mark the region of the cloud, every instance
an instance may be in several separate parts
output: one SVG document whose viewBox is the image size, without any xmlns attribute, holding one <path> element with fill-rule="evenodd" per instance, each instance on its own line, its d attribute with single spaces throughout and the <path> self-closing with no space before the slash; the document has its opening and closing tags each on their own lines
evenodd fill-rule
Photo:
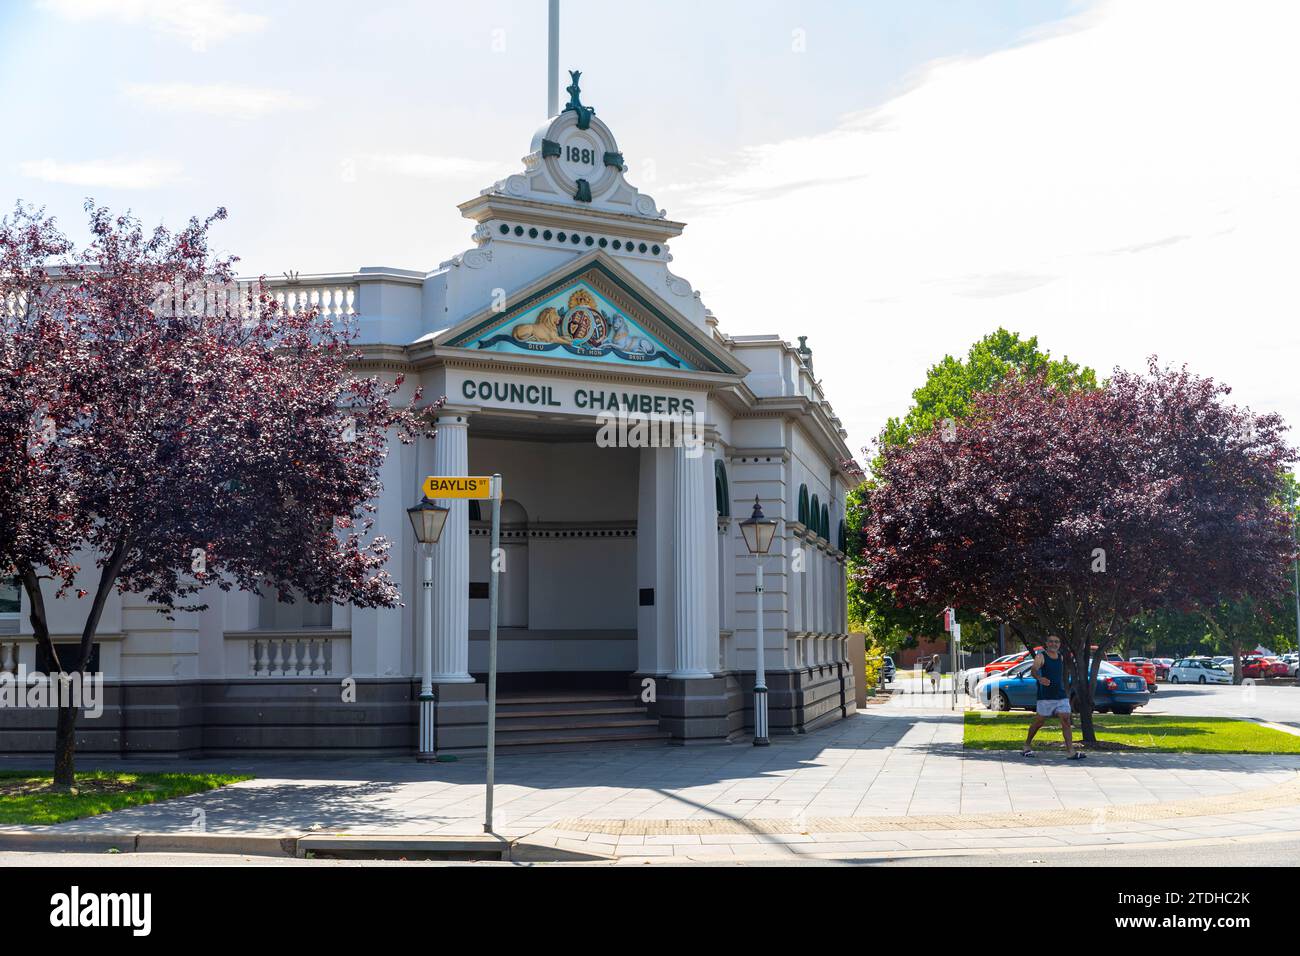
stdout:
<svg viewBox="0 0 1300 956">
<path fill-rule="evenodd" d="M 903 92 L 878 108 L 850 115 L 826 133 L 746 149 L 698 182 L 676 191 L 685 205 L 668 212 L 691 223 L 673 249 L 679 271 L 693 279 L 726 331 L 808 335 L 818 371 L 856 449 L 868 443 L 890 415 L 902 414 L 929 366 L 1000 326 L 1039 336 L 1043 346 L 1106 372 L 1116 365 L 1138 369 L 1152 352 L 1233 385 L 1235 401 L 1280 413 L 1300 429 L 1300 396 L 1292 369 L 1300 358 L 1295 223 L 1300 220 L 1300 126 L 1296 124 L 1300 63 L 1290 46 L 1300 30 L 1300 5 L 1287 2 L 1224 4 L 1186 0 L 1148 0 L 1142 3 L 1106 2 L 992 55 L 934 62 Z"/>
<path fill-rule="evenodd" d="M 19 169 L 22 175 L 52 183 L 120 189 L 146 189 L 175 182 L 180 179 L 181 167 L 173 162 L 145 160 L 93 160 L 77 162 L 63 162 L 47 159 L 20 162 Z"/>
<path fill-rule="evenodd" d="M 133 101 L 150 108 L 173 112 L 200 113 L 220 116 L 254 118 L 281 111 L 305 109 L 313 105 L 312 100 L 280 90 L 233 86 L 218 84 L 200 85 L 184 83 L 166 84 L 126 84 L 123 89 L 124 94 Z"/>
<path fill-rule="evenodd" d="M 360 157 L 362 166 L 370 171 L 422 178 L 467 178 L 500 174 L 503 168 L 499 161 L 477 160 L 459 157 L 417 153 L 368 153 Z"/>
<path fill-rule="evenodd" d="M 265 28 L 269 18 L 258 14 L 248 13 L 233 7 L 225 0 L 40 0 L 39 7 L 75 24 L 106 19 L 129 24 L 144 23 L 158 32 L 188 40 L 193 50 L 202 52 L 210 45 L 240 34 L 258 32 Z"/>
</svg>

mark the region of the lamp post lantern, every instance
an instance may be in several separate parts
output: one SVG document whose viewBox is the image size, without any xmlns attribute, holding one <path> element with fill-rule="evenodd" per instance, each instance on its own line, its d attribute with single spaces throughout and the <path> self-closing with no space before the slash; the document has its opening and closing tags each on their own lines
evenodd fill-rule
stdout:
<svg viewBox="0 0 1300 956">
<path fill-rule="evenodd" d="M 775 520 L 765 518 L 757 494 L 751 516 L 739 525 L 748 550 L 755 558 L 756 628 L 756 667 L 754 693 L 754 746 L 769 746 L 768 729 L 768 706 L 764 659 L 763 599 L 763 569 L 760 557 L 767 554 L 774 538 L 777 524 Z"/>
<path fill-rule="evenodd" d="M 421 687 L 419 699 L 419 739 L 417 759 L 423 761 L 436 760 L 435 698 L 431 682 L 432 666 L 432 609 L 433 571 L 432 567 L 433 549 L 440 537 L 449 513 L 449 509 L 435 504 L 426 495 L 420 503 L 406 510 L 417 540 L 422 547 L 424 558 L 423 581 L 423 627 L 421 651 Z"/>
</svg>

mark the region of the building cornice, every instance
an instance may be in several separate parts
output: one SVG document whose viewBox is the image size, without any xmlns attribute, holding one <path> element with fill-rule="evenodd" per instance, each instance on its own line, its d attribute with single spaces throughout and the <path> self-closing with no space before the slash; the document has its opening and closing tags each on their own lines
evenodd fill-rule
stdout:
<svg viewBox="0 0 1300 956">
<path fill-rule="evenodd" d="M 626 233 L 638 239 L 664 242 L 681 234 L 685 227 L 684 223 L 665 219 L 649 218 L 591 208 L 578 208 L 507 196 L 497 193 L 488 193 L 463 202 L 458 207 L 462 215 L 480 224 L 504 218 L 523 223 L 554 228 L 577 229 Z"/>
</svg>

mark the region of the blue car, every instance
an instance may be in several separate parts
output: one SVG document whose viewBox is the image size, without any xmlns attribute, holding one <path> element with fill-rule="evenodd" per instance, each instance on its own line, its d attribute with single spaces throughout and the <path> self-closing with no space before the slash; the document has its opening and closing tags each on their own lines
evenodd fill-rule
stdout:
<svg viewBox="0 0 1300 956">
<path fill-rule="evenodd" d="M 1004 672 L 984 679 L 976 686 L 976 697 L 987 708 L 995 710 L 1026 709 L 1035 711 L 1037 698 L 1037 684 L 1031 672 L 1032 663 L 1030 659 Z M 1103 713 L 1129 714 L 1149 701 L 1150 695 L 1143 677 L 1128 674 L 1111 664 L 1100 662 L 1094 696 L 1094 710 Z"/>
</svg>

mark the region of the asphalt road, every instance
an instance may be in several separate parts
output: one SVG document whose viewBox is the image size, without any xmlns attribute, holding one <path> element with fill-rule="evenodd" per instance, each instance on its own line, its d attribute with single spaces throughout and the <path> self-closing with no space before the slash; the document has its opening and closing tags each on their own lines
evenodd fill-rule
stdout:
<svg viewBox="0 0 1300 956">
<path fill-rule="evenodd" d="M 1258 720 L 1290 726 L 1300 730 L 1300 687 L 1290 683 L 1277 685 L 1204 685 L 1170 684 L 1166 682 L 1158 685 L 1158 690 L 1141 712 L 1149 714 L 1231 717 Z M 935 700 L 937 706 L 945 706 L 947 701 L 931 693 L 928 680 L 916 681 L 909 672 L 900 672 L 899 679 L 888 686 L 897 692 L 928 696 Z M 948 679 L 940 685 L 950 693 L 951 684 Z"/>
<path fill-rule="evenodd" d="M 1300 686 L 1286 685 L 1173 685 L 1163 682 L 1143 712 L 1153 714 L 1232 717 L 1260 720 L 1287 725 L 1300 729 Z"/>
</svg>

